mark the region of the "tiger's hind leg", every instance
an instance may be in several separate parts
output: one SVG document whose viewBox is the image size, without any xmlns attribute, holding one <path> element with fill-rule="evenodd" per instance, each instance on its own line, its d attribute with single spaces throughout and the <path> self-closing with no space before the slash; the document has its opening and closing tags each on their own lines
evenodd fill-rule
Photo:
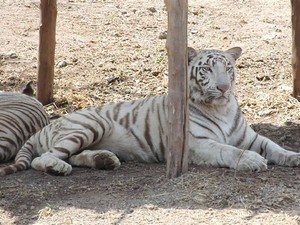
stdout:
<svg viewBox="0 0 300 225">
<path fill-rule="evenodd" d="M 119 159 L 118 158 L 113 152 L 106 150 L 85 150 L 79 154 L 71 156 L 69 159 L 70 164 L 74 166 L 87 167 L 98 169 L 107 170 L 114 170 L 119 168 L 121 164 Z"/>
<path fill-rule="evenodd" d="M 78 142 L 70 141 L 72 137 L 66 136 L 55 144 L 51 149 L 40 156 L 33 159 L 31 163 L 31 167 L 34 169 L 46 172 L 51 174 L 58 175 L 68 175 L 70 174 L 72 170 L 72 166 L 63 160 L 68 160 L 69 156 L 75 153 L 80 150 L 80 144 L 82 143 Z"/>
<path fill-rule="evenodd" d="M 94 135 L 93 133 L 89 133 L 89 130 L 85 130 L 85 135 L 77 135 L 73 132 L 56 141 L 54 145 L 45 153 L 40 156 L 35 158 L 31 163 L 31 167 L 37 170 L 43 171 L 51 174 L 58 175 L 66 175 L 70 174 L 72 170 L 72 166 L 66 162 L 70 157 L 78 152 L 80 152 L 83 147 L 88 145 L 92 143 Z"/>
<path fill-rule="evenodd" d="M 51 152 L 47 152 L 38 157 L 37 157 L 32 161 L 31 166 L 33 169 L 43 171 L 50 174 L 59 175 L 68 175 L 70 174 L 72 170 L 72 166 L 61 159 L 57 157 L 52 153 Z"/>
</svg>

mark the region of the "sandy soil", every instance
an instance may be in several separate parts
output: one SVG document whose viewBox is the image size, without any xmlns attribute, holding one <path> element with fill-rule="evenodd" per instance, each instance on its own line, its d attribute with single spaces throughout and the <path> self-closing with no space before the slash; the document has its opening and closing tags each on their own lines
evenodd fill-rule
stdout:
<svg viewBox="0 0 300 225">
<path fill-rule="evenodd" d="M 99 171 L 77 168 L 69 177 L 56 177 L 31 170 L 1 178 L 0 185 L 0 224 L 126 224 L 292 224 L 300 224 L 300 168 L 270 167 L 268 171 L 263 173 L 236 173 L 232 170 L 190 167 L 190 172 L 178 178 L 169 180 L 165 177 L 165 165 L 146 165 L 134 163 L 125 163 L 118 171 Z M 74 110 L 92 105 L 167 93 L 167 62 L 164 33 L 167 29 L 167 14 L 162 1 L 152 0 L 148 1 L 76 0 L 60 0 L 58 4 L 57 39 L 55 78 L 55 103 L 45 107 L 51 115 L 68 113 Z M 237 65 L 239 76 L 237 87 L 237 97 L 248 120 L 258 132 L 267 136 L 288 149 L 300 151 L 300 104 L 292 96 L 290 2 L 275 0 L 242 0 L 204 1 L 189 0 L 188 45 L 198 48 L 216 48 L 225 49 L 236 46 L 242 47 L 244 52 Z M 31 79 L 36 83 L 39 21 L 39 1 L 35 0 L 11 1 L 0 1 L 0 30 L 0 76 L 0 90 L 10 91 L 19 89 Z"/>
</svg>

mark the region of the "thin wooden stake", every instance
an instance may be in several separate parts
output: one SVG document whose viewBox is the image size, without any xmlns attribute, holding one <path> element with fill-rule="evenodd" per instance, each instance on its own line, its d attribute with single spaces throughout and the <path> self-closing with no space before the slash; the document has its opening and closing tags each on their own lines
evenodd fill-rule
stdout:
<svg viewBox="0 0 300 225">
<path fill-rule="evenodd" d="M 291 12 L 292 18 L 291 17 L 292 22 L 292 57 L 293 77 L 293 96 L 300 101 L 300 0 L 291 0 L 292 14 Z"/>
<path fill-rule="evenodd" d="M 188 135 L 187 131 L 189 123 L 188 120 L 188 95 L 187 72 L 187 8 L 188 4 L 187 0 L 166 0 L 165 2 L 167 6 L 168 14 L 168 32 L 167 45 L 169 64 L 168 62 L 169 75 L 168 98 L 169 133 L 168 142 L 167 174 L 167 177 L 172 178 L 177 177 L 188 170 Z"/>
<path fill-rule="evenodd" d="M 57 0 L 41 0 L 40 5 L 41 15 L 41 19 L 39 45 L 38 70 L 37 93 L 37 97 L 40 102 L 45 105 L 53 101 L 53 87 L 54 71 L 55 43 L 56 22 L 57 14 Z"/>
</svg>

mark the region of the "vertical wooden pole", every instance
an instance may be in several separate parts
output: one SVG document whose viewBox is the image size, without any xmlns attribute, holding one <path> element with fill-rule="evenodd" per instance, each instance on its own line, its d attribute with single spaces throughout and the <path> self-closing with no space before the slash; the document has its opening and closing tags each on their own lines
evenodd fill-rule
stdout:
<svg viewBox="0 0 300 225">
<path fill-rule="evenodd" d="M 169 75 L 168 98 L 169 133 L 168 142 L 167 174 L 169 178 L 177 177 L 188 170 L 188 135 L 187 130 L 189 125 L 188 118 L 189 115 L 188 110 L 188 94 L 187 61 L 187 10 L 188 4 L 187 0 L 166 0 L 165 2 L 167 6 L 168 14 L 168 21 L 167 46 L 169 63 L 168 64 Z"/>
<path fill-rule="evenodd" d="M 291 12 L 292 19 L 291 17 L 292 23 L 292 57 L 293 77 L 293 96 L 300 101 L 300 0 L 291 0 L 292 14 Z"/>
<path fill-rule="evenodd" d="M 56 22 L 57 14 L 57 0 L 41 0 L 40 4 L 41 18 L 39 45 L 38 70 L 37 95 L 38 100 L 41 101 L 43 105 L 50 103 L 53 99 L 53 87 L 54 71 L 55 43 Z"/>
</svg>

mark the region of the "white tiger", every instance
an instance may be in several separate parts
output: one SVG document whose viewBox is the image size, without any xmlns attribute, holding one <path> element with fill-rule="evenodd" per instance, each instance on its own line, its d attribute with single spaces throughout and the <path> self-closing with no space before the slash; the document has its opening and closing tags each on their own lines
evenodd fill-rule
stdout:
<svg viewBox="0 0 300 225">
<path fill-rule="evenodd" d="M 127 161 L 134 160 L 147 163 L 154 162 L 165 162 L 167 154 L 168 126 L 167 95 L 126 102 L 122 102 L 84 109 L 70 114 L 45 127 L 26 142 L 16 157 L 15 164 L 1 169 L 0 174 L 4 175 L 27 169 L 31 166 L 35 169 L 55 174 L 66 175 L 70 174 L 72 169 L 71 165 L 91 167 L 99 169 L 116 169 L 121 165 L 120 161 Z M 263 171 L 267 169 L 267 162 L 285 166 L 300 166 L 300 154 L 285 150 L 270 140 L 254 132 L 246 122 L 244 118 L 234 95 L 235 78 L 234 65 L 242 50 L 237 46 L 226 51 L 214 50 L 205 50 L 198 52 L 190 47 L 189 52 L 189 61 L 188 72 L 190 93 L 189 98 L 190 122 L 189 135 L 189 161 L 194 164 L 207 166 L 224 167 L 245 171 Z"/>
<path fill-rule="evenodd" d="M 6 162 L 13 158 L 26 141 L 35 133 L 43 127 L 49 124 L 49 120 L 48 116 L 44 110 L 42 105 L 39 101 L 32 97 L 28 96 L 33 94 L 33 90 L 29 82 L 25 88 L 21 93 L 7 92 L 0 92 L 0 162 Z M 29 94 L 28 95 L 22 94 L 23 93 Z"/>
</svg>

